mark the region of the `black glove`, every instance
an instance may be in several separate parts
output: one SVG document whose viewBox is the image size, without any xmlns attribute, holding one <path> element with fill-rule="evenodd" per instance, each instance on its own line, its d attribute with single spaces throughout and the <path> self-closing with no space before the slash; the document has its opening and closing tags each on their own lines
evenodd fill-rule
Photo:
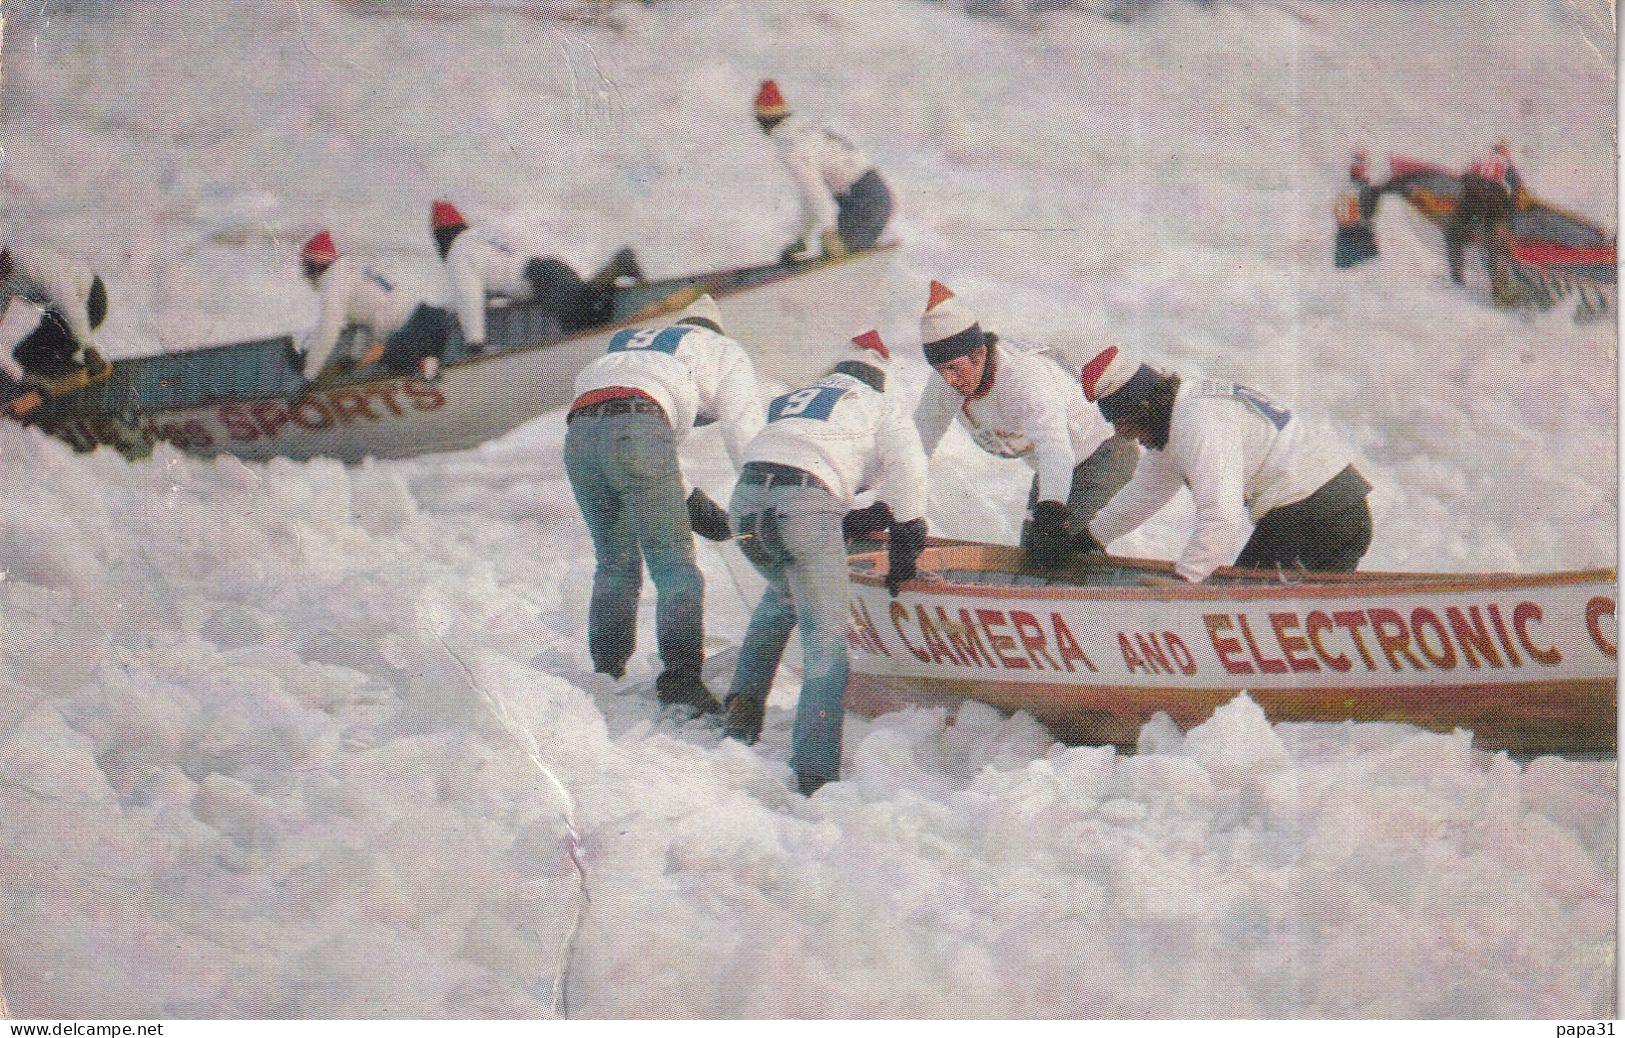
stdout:
<svg viewBox="0 0 1625 1038">
<path fill-rule="evenodd" d="M 889 507 L 883 502 L 876 502 L 870 506 L 848 512 L 842 521 L 843 535 L 847 540 L 863 539 L 888 528 L 892 524 L 893 517 Z"/>
<path fill-rule="evenodd" d="M 1079 528 L 1072 536 L 1071 551 L 1075 554 L 1088 555 L 1105 553 L 1105 549 L 1092 534 L 1086 524 L 1079 523 Z"/>
<path fill-rule="evenodd" d="M 697 534 L 710 540 L 720 542 L 729 540 L 733 535 L 727 512 L 708 497 L 703 490 L 696 488 L 691 492 L 686 502 L 692 530 Z"/>
<path fill-rule="evenodd" d="M 1032 520 L 1028 536 L 1028 555 L 1039 568 L 1047 570 L 1056 569 L 1066 562 L 1071 545 L 1070 512 L 1064 504 L 1056 501 L 1039 501 L 1034 507 Z"/>
<path fill-rule="evenodd" d="M 83 352 L 84 356 L 83 362 L 88 374 L 93 380 L 102 378 L 108 372 L 110 365 L 96 347 L 86 347 Z"/>
<path fill-rule="evenodd" d="M 807 258 L 807 246 L 805 238 L 801 237 L 790 243 L 781 253 L 779 262 L 783 265 L 788 266 Z"/>
<path fill-rule="evenodd" d="M 917 576 L 917 561 L 925 546 L 926 534 L 926 523 L 923 517 L 911 521 L 891 524 L 888 548 L 888 569 L 885 585 L 893 598 L 898 595 L 901 585 Z"/>
</svg>

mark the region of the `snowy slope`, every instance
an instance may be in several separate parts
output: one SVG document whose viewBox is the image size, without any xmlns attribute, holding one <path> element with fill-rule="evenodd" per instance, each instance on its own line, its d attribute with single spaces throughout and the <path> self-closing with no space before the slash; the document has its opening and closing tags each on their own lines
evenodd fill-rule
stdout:
<svg viewBox="0 0 1625 1038">
<path fill-rule="evenodd" d="M 793 680 L 779 682 L 763 744 L 749 749 L 660 723 L 651 702 L 583 679 L 588 543 L 558 461 L 564 423 L 555 415 L 474 452 L 384 465 L 198 463 L 166 451 L 137 467 L 0 426 L 0 753 L 0 984 L 18 1016 L 547 1016 L 578 892 L 555 775 L 569 793 L 592 898 L 570 964 L 569 1011 L 586 1016 L 1595 1016 L 1614 1012 L 1616 763 L 1510 760 L 1469 750 L 1469 740 L 1393 726 L 1269 726 L 1245 699 L 1186 737 L 1153 728 L 1136 756 L 1054 745 L 1032 721 L 974 709 L 848 721 L 846 781 L 807 802 L 784 791 Z M 1158 6 L 1130 25 L 1071 12 L 1005 23 L 915 2 L 622 5 L 611 25 L 488 14 L 448 21 L 355 16 L 332 4 L 145 1 L 7 18 L 3 107 L 5 226 L 67 243 L 102 270 L 114 298 L 106 344 L 122 355 L 297 329 L 315 316 L 292 255 L 315 227 L 428 287 L 427 202 L 445 194 L 476 220 L 504 223 L 584 267 L 630 241 L 656 276 L 774 256 L 793 221 L 789 186 L 747 115 L 756 80 L 777 75 L 793 107 L 837 117 L 898 189 L 904 255 L 885 292 L 888 338 L 904 355 L 904 393 L 924 383 L 913 324 L 930 276 L 949 282 L 992 328 L 1085 350 L 1114 341 L 1162 361 L 1245 379 L 1333 419 L 1378 487 L 1373 567 L 1532 570 L 1616 564 L 1615 329 L 1499 313 L 1449 287 L 1435 234 L 1395 204 L 1379 220 L 1384 259 L 1354 272 L 1331 271 L 1329 201 L 1355 144 L 1457 162 L 1504 133 L 1539 193 L 1614 226 L 1614 37 L 1583 3 Z M 935 469 L 931 522 L 941 533 L 1012 536 L 1028 476 L 953 435 Z M 751 591 L 706 543 L 710 633 L 738 637 Z M 732 479 L 713 433 L 691 445 L 692 473 L 720 499 Z M 1178 504 L 1123 549 L 1176 551 L 1189 518 Z"/>
</svg>

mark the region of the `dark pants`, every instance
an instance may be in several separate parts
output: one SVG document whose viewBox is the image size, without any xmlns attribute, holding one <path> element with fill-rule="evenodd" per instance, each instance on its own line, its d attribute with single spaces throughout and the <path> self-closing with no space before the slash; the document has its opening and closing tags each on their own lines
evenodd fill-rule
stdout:
<svg viewBox="0 0 1625 1038">
<path fill-rule="evenodd" d="M 1462 283 L 1465 249 L 1477 232 L 1488 261 L 1493 294 L 1497 303 L 1509 303 L 1512 292 L 1510 273 L 1510 222 L 1514 212 L 1514 206 L 1510 193 L 1500 184 L 1470 174 L 1463 179 L 1463 196 L 1443 231 L 1451 280 Z"/>
<path fill-rule="evenodd" d="M 37 327 L 13 349 L 13 357 L 31 375 L 46 381 L 63 377 L 83 366 L 72 359 L 79 347 L 69 330 L 66 321 L 58 310 L 52 308 L 45 311 Z"/>
<path fill-rule="evenodd" d="M 870 169 L 859 178 L 845 194 L 834 196 L 838 206 L 837 231 L 849 250 L 859 250 L 869 248 L 876 244 L 892 214 L 893 205 L 891 195 L 885 183 L 876 170 Z"/>
<path fill-rule="evenodd" d="M 637 611 L 645 561 L 657 590 L 657 642 L 665 670 L 659 682 L 663 690 L 671 680 L 701 682 L 704 580 L 698 569 L 671 426 L 661 414 L 632 413 L 601 416 L 579 415 L 569 421 L 564 450 L 565 466 L 577 501 L 593 541 L 597 561 L 590 600 L 588 630 L 589 649 L 596 671 L 622 673 L 635 648 Z"/>
<path fill-rule="evenodd" d="M 1272 568 L 1277 565 L 1314 572 L 1353 572 L 1372 541 L 1372 522 L 1367 500 L 1371 485 L 1350 465 L 1305 500 L 1271 510 L 1260 519 L 1235 564 L 1239 568 Z"/>
<path fill-rule="evenodd" d="M 1073 517 L 1073 529 L 1084 530 L 1088 523 L 1132 477 L 1139 459 L 1139 445 L 1130 438 L 1114 435 L 1074 468 L 1067 505 Z M 1038 481 L 1035 476 L 1028 498 L 1028 516 L 1037 502 Z M 1022 547 L 1030 549 L 1029 537 L 1031 525 L 1030 519 L 1023 523 L 1020 541 Z"/>
<path fill-rule="evenodd" d="M 405 324 L 387 339 L 382 363 L 391 370 L 398 372 L 411 372 L 417 370 L 419 360 L 426 356 L 443 357 L 449 338 L 457 321 L 449 311 L 421 303 L 412 313 Z"/>
<path fill-rule="evenodd" d="M 613 315 L 613 288 L 583 281 L 575 271 L 560 259 L 550 257 L 529 259 L 523 274 L 531 286 L 531 301 L 554 316 L 565 333 L 608 323 Z"/>
</svg>

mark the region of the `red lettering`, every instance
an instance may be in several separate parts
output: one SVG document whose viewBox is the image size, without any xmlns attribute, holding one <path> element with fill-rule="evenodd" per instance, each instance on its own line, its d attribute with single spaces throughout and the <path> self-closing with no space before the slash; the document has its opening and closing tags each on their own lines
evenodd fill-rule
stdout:
<svg viewBox="0 0 1625 1038">
<path fill-rule="evenodd" d="M 1492 624 L 1501 643 L 1506 652 L 1508 662 L 1513 666 L 1522 666 L 1522 661 L 1516 650 L 1508 633 L 1497 604 L 1490 604 L 1487 608 Z"/>
<path fill-rule="evenodd" d="M 1513 626 L 1519 640 L 1531 659 L 1548 666 L 1558 665 L 1562 659 L 1561 653 L 1553 646 L 1542 649 L 1532 643 L 1527 626 L 1531 621 L 1539 623 L 1542 619 L 1542 610 L 1536 603 L 1526 601 L 1518 603 L 1513 612 Z"/>
<path fill-rule="evenodd" d="M 1240 641 L 1229 637 L 1220 637 L 1220 631 L 1229 631 L 1232 627 L 1229 614 L 1204 614 L 1203 618 L 1216 654 L 1227 672 L 1234 674 L 1254 674 L 1254 667 L 1243 659 L 1232 659 L 1231 654 L 1240 652 L 1242 647 Z"/>
<path fill-rule="evenodd" d="M 1011 611 L 1010 617 L 1014 624 L 1023 647 L 1031 660 L 1034 669 L 1043 669 L 1043 664 L 1047 663 L 1050 669 L 1058 671 L 1062 669 L 1049 653 L 1044 629 L 1041 624 L 1032 614 L 1021 611 Z"/>
<path fill-rule="evenodd" d="M 1072 634 L 1059 613 L 1051 613 L 1052 625 L 1058 650 L 1062 661 L 1069 672 L 1075 671 L 1074 661 L 1081 663 L 1091 672 L 1098 672 L 1096 667 Z"/>
<path fill-rule="evenodd" d="M 1306 638 L 1300 635 L 1287 633 L 1289 629 L 1295 629 L 1301 622 L 1295 613 L 1277 612 L 1269 615 L 1273 630 L 1284 657 L 1293 672 L 1317 672 L 1321 669 L 1312 657 L 1293 655 L 1297 651 L 1308 650 L 1310 646 Z"/>
<path fill-rule="evenodd" d="M 1127 670 L 1132 673 L 1141 668 L 1148 670 L 1151 668 L 1135 652 L 1126 634 L 1119 632 L 1117 636 L 1121 653 Z"/>
<path fill-rule="evenodd" d="M 246 413 L 241 408 L 234 406 L 222 406 L 219 410 L 219 416 L 231 439 L 239 441 L 250 441 L 259 437 L 259 432 Z"/>
<path fill-rule="evenodd" d="M 1456 652 L 1445 629 L 1444 624 L 1432 610 L 1425 607 L 1418 607 L 1411 613 L 1410 624 L 1415 644 L 1422 654 L 1436 667 L 1442 669 L 1453 669 L 1456 664 Z M 1441 652 L 1435 653 L 1424 637 L 1424 629 L 1431 627 L 1435 632 L 1441 648 Z"/>
<path fill-rule="evenodd" d="M 366 387 L 366 391 L 369 395 L 381 398 L 391 414 L 399 416 L 404 413 L 395 399 L 395 394 L 400 387 L 396 384 L 386 383 L 378 383 Z"/>
<path fill-rule="evenodd" d="M 894 600 L 890 604 L 890 615 L 895 628 L 902 643 L 915 658 L 925 663 L 931 663 L 930 654 L 916 647 L 910 642 L 901 625 L 901 621 L 909 615 L 906 606 Z"/>
<path fill-rule="evenodd" d="M 1353 639 L 1362 661 L 1369 670 L 1376 670 L 1376 663 L 1368 651 L 1358 628 L 1366 622 L 1366 614 L 1362 611 L 1336 611 L 1332 617 L 1336 624 L 1343 627 L 1349 631 Z"/>
<path fill-rule="evenodd" d="M 960 609 L 958 621 L 951 620 L 943 607 L 937 606 L 937 613 L 940 626 L 947 636 L 950 644 L 962 660 L 973 666 L 994 666 L 993 661 L 982 646 L 968 610 Z"/>
<path fill-rule="evenodd" d="M 1492 667 L 1498 668 L 1503 665 L 1492 638 L 1485 626 L 1479 606 L 1469 606 L 1467 616 L 1456 606 L 1446 608 L 1446 618 L 1457 641 L 1461 647 L 1462 655 L 1470 668 L 1477 669 L 1480 665 L 1475 649 L 1482 654 Z M 1471 625 L 1467 620 L 1471 616 Z"/>
<path fill-rule="evenodd" d="M 251 406 L 249 410 L 263 435 L 269 438 L 275 436 L 278 429 L 289 421 L 286 409 L 282 404 L 275 402 L 262 402 Z"/>
<path fill-rule="evenodd" d="M 308 430 L 317 430 L 329 427 L 333 424 L 333 417 L 321 401 L 313 397 L 306 396 L 296 401 L 289 407 L 289 413 L 295 423 Z M 306 414 L 313 409 L 316 416 L 313 420 Z"/>
<path fill-rule="evenodd" d="M 205 425 L 199 421 L 194 420 L 186 423 L 185 430 L 193 446 L 200 448 L 210 447 L 214 444 L 213 436 Z"/>
<path fill-rule="evenodd" d="M 890 656 L 889 650 L 885 646 L 871 617 L 865 603 L 861 599 L 854 602 L 854 609 L 859 627 L 864 636 L 870 641 L 872 650 L 883 656 Z"/>
<path fill-rule="evenodd" d="M 1144 634 L 1136 632 L 1135 641 L 1148 668 L 1154 673 L 1173 673 L 1173 668 L 1162 648 L 1153 635 L 1149 638 Z"/>
<path fill-rule="evenodd" d="M 1174 632 L 1164 631 L 1162 636 L 1170 656 L 1183 674 L 1188 676 L 1196 674 L 1197 667 L 1194 657 L 1188 647 Z"/>
<path fill-rule="evenodd" d="M 1010 669 L 1032 669 L 1028 660 L 1017 656 L 1006 655 L 1007 651 L 1015 649 L 1016 641 L 1012 636 L 1005 634 L 996 634 L 990 629 L 995 626 L 1007 626 L 1009 622 L 1002 611 L 978 609 L 976 614 L 981 623 L 983 632 L 999 663 Z"/>
<path fill-rule="evenodd" d="M 1387 608 L 1373 608 L 1368 613 L 1374 634 L 1392 669 L 1398 671 L 1403 669 L 1396 657 L 1402 655 L 1415 669 L 1426 670 L 1425 665 L 1409 650 L 1410 634 L 1403 618 L 1394 610 Z"/>
<path fill-rule="evenodd" d="M 1255 640 L 1246 616 L 1238 613 L 1236 618 L 1245 641 L 1260 672 L 1265 673 L 1286 673 L 1288 668 L 1285 660 L 1263 656 Z"/>
<path fill-rule="evenodd" d="M 1602 616 L 1614 616 L 1616 612 L 1616 604 L 1613 599 L 1602 596 L 1596 596 L 1589 601 L 1586 608 L 1586 620 L 1587 628 L 1593 640 L 1605 655 L 1612 659 L 1617 657 L 1617 644 L 1606 637 L 1601 628 L 1599 621 Z"/>
<path fill-rule="evenodd" d="M 410 399 L 413 406 L 419 411 L 428 411 L 436 409 L 444 405 L 446 401 L 439 389 L 434 385 L 411 382 L 402 383 L 402 388 Z"/>
<path fill-rule="evenodd" d="M 921 648 L 915 648 L 903 631 L 903 617 L 908 617 L 908 606 L 892 598 L 892 625 L 897 631 L 897 637 L 902 638 L 903 647 L 912 653 L 914 658 L 922 663 L 931 663 L 931 654 Z"/>
<path fill-rule="evenodd" d="M 365 418 L 370 421 L 378 421 L 378 416 L 373 413 L 365 395 L 352 389 L 328 393 L 328 401 L 337 419 L 343 424 L 348 425 L 354 418 Z"/>
<path fill-rule="evenodd" d="M 931 620 L 926 608 L 922 605 L 916 606 L 918 624 L 931 655 L 932 662 L 940 662 L 944 659 L 956 666 L 962 665 L 960 660 L 954 655 Z"/>
</svg>

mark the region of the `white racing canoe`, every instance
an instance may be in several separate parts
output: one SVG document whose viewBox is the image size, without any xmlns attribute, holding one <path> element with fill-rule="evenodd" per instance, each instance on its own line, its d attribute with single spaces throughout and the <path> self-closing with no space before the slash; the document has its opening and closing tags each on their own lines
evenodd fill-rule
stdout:
<svg viewBox="0 0 1625 1038">
<path fill-rule="evenodd" d="M 1470 728 L 1479 746 L 1522 753 L 1610 753 L 1616 749 L 1617 655 L 1616 574 L 1611 570 L 1526 575 L 1382 573 L 1290 577 L 1224 568 L 1202 586 L 1174 580 L 1168 563 L 1107 557 L 1080 561 L 1054 578 L 1024 569 L 1018 548 L 934 540 L 921 558 L 921 575 L 893 599 L 884 588 L 885 552 L 853 554 L 848 708 L 868 717 L 909 705 L 952 706 L 969 699 L 1032 714 L 1067 741 L 1135 746 L 1140 728 L 1159 711 L 1187 730 L 1245 691 L 1273 722 L 1389 721 L 1445 731 Z"/>
</svg>

